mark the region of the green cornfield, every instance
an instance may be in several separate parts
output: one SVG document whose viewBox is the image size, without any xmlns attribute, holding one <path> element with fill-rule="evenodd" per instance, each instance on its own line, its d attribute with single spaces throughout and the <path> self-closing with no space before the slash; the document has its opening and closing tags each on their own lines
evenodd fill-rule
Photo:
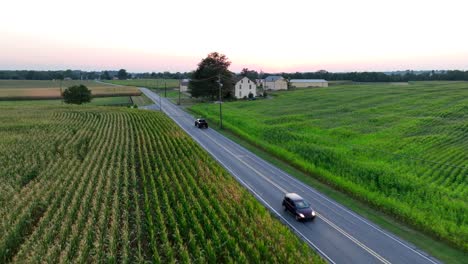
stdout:
<svg viewBox="0 0 468 264">
<path fill-rule="evenodd" d="M 340 189 L 398 219 L 468 251 L 468 82 L 415 82 L 408 85 L 376 84 L 343 85 L 270 93 L 270 98 L 253 101 L 240 101 L 223 104 L 223 125 L 241 137 L 321 180 Z M 217 123 L 219 106 L 214 104 L 198 104 L 191 108 L 194 112 Z"/>
<path fill-rule="evenodd" d="M 116 263 L 163 263 L 188 262 L 205 263 L 249 262 L 259 263 L 324 262 L 311 249 L 275 218 L 170 119 L 161 113 L 116 107 L 61 106 L 0 106 L 0 263 Z"/>
</svg>

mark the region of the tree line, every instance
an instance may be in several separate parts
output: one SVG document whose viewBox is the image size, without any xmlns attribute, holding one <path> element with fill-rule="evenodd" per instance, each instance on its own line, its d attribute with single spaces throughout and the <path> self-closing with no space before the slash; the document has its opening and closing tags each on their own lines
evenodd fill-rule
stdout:
<svg viewBox="0 0 468 264">
<path fill-rule="evenodd" d="M 239 75 L 246 76 L 253 80 L 258 79 L 262 79 L 270 75 L 280 75 L 287 79 L 324 79 L 329 81 L 344 80 L 358 82 L 396 82 L 419 81 L 468 81 L 468 71 L 453 70 L 441 71 L 417 71 L 381 72 L 353 72 L 335 73 L 322 70 L 314 72 L 276 73 L 268 73 L 255 71 L 244 68 Z M 17 70 L 0 70 L 0 79 L 21 80 L 48 80 L 69 78 L 75 80 L 92 80 L 96 79 L 109 80 L 115 77 L 121 79 L 189 79 L 197 75 L 197 71 L 189 72 L 155 72 L 133 73 L 128 73 L 123 69 L 116 71 L 90 71 L 72 70 L 51 71 Z"/>
<path fill-rule="evenodd" d="M 279 75 L 287 79 L 324 79 L 330 81 L 344 80 L 358 82 L 397 82 L 420 81 L 468 81 L 468 71 L 453 70 L 441 71 L 410 71 L 412 70 L 393 72 L 353 72 L 335 73 L 322 70 L 315 72 L 276 73 L 269 73 L 259 72 L 245 68 L 242 70 L 241 75 L 246 76 L 253 80 L 258 79 L 262 79 L 270 75 Z"/>
<path fill-rule="evenodd" d="M 190 78 L 192 73 L 188 72 L 177 72 L 173 73 L 169 72 L 156 72 L 134 73 L 128 73 L 125 69 L 121 69 L 118 71 L 89 71 L 73 70 L 68 69 L 68 70 L 47 71 L 25 70 L 0 70 L 0 80 L 56 80 L 68 78 L 74 80 L 93 80 L 97 79 L 106 80 L 110 80 L 115 77 L 119 79 L 148 79 L 152 78 L 167 79 L 181 79 Z"/>
</svg>

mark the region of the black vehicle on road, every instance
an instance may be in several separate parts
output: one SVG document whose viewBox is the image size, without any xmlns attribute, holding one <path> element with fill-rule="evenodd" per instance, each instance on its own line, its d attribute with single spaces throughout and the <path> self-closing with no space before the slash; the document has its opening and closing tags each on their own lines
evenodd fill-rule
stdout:
<svg viewBox="0 0 468 264">
<path fill-rule="evenodd" d="M 289 193 L 285 195 L 285 196 L 282 203 L 284 210 L 287 211 L 291 212 L 295 217 L 297 221 L 306 220 L 312 220 L 316 217 L 316 212 L 311 208 L 309 203 L 305 201 L 302 197 L 295 193 Z"/>
<path fill-rule="evenodd" d="M 206 120 L 199 118 L 195 120 L 195 126 L 199 128 L 208 128 L 208 122 L 207 124 Z"/>
</svg>

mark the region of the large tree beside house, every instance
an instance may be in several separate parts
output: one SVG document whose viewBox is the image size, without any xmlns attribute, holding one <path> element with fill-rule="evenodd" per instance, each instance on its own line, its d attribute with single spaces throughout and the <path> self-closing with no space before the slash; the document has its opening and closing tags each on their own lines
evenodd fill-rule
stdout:
<svg viewBox="0 0 468 264">
<path fill-rule="evenodd" d="M 194 73 L 189 83 L 189 91 L 193 97 L 207 97 L 213 100 L 219 97 L 219 79 L 221 80 L 222 86 L 221 93 L 222 97 L 230 97 L 233 89 L 232 74 L 228 69 L 231 63 L 225 55 L 215 52 L 211 53 L 198 64 L 198 67 Z"/>
</svg>

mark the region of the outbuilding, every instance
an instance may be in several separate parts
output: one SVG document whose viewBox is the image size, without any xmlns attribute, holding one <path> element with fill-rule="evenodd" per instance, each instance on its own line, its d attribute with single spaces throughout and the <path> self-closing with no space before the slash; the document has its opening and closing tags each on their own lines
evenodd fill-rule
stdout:
<svg viewBox="0 0 468 264">
<path fill-rule="evenodd" d="M 180 91 L 182 92 L 186 92 L 188 91 L 189 81 L 191 80 L 187 79 L 182 79 L 180 82 Z"/>
<path fill-rule="evenodd" d="M 268 77 L 264 79 L 263 86 L 264 86 L 264 90 L 286 90 L 288 89 L 288 85 L 286 80 L 281 76 L 268 76 Z"/>
<path fill-rule="evenodd" d="M 291 79 L 290 82 L 291 87 L 300 88 L 319 87 L 328 87 L 328 83 L 326 80 L 322 79 Z"/>
</svg>

